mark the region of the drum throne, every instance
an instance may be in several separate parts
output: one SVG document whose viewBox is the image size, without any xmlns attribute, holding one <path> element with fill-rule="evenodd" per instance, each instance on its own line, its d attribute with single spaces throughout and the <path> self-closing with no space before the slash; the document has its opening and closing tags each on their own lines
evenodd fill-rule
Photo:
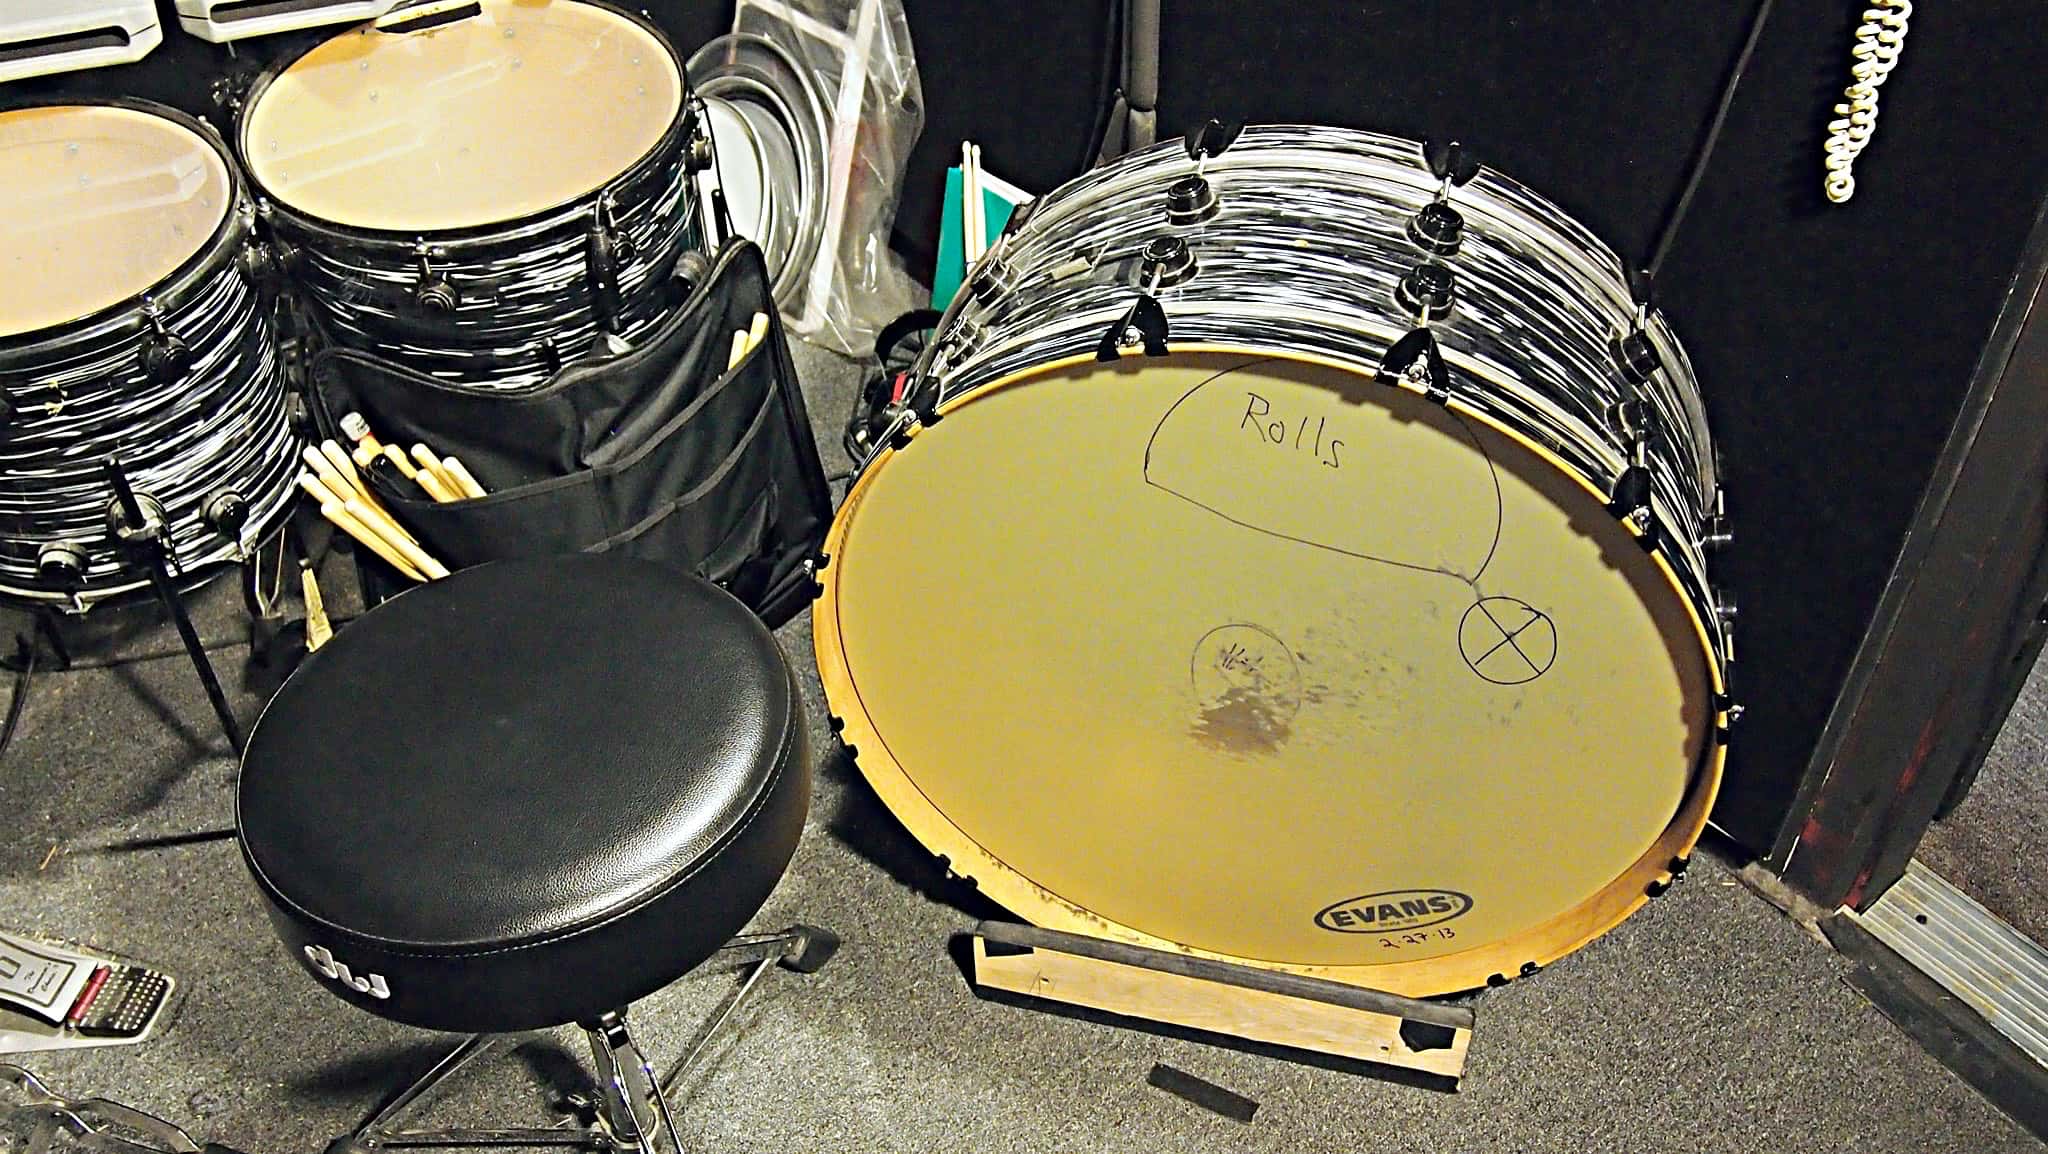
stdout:
<svg viewBox="0 0 2048 1154">
<path fill-rule="evenodd" d="M 245 859 L 290 955 L 326 989 L 357 1009 L 412 1026 L 472 1035 L 330 1150 L 426 1146 L 577 1145 L 652 1153 L 662 1141 L 680 1150 L 665 1093 L 772 967 L 813 973 L 838 947 L 833 933 L 806 926 L 741 937 L 785 871 L 805 824 L 811 775 L 795 678 L 772 634 L 736 600 L 713 585 L 668 567 L 603 555 L 492 563 L 410 591 L 369 612 L 308 659 L 273 700 L 250 737 L 236 811 Z M 452 1075 L 518 1034 L 572 1024 L 584 1031 L 595 1066 L 595 1092 L 573 1100 L 579 1115 L 549 1128 L 405 1130 L 401 1116 Z M 734 963 L 748 967 L 680 1060 L 661 1078 L 627 1028 L 627 1007 L 694 969 Z"/>
</svg>

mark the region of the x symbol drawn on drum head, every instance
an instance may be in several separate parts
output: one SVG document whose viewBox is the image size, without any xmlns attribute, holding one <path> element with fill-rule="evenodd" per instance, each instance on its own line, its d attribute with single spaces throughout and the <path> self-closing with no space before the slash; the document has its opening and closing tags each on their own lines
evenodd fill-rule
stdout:
<svg viewBox="0 0 2048 1154">
<path fill-rule="evenodd" d="M 1525 683 L 1543 675 L 1555 661 L 1557 650 L 1556 627 L 1550 616 L 1514 597 L 1494 596 L 1475 602 L 1461 618 L 1459 629 L 1460 652 L 1469 667 L 1483 679 L 1496 684 L 1509 685 Z"/>
</svg>

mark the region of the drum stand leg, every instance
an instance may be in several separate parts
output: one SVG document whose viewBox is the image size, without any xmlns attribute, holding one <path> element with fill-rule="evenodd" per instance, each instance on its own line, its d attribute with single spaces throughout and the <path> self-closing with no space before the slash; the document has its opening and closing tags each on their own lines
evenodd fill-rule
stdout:
<svg viewBox="0 0 2048 1154">
<path fill-rule="evenodd" d="M 243 735 L 211 663 L 191 621 L 171 576 L 167 520 L 161 504 L 147 495 L 136 493 L 126 472 L 117 459 L 109 459 L 104 470 L 117 496 L 109 511 L 109 524 L 119 542 L 146 566 L 154 591 L 170 616 L 233 751 L 239 757 L 243 748 Z"/>
<path fill-rule="evenodd" d="M 627 1030 L 625 1008 L 580 1024 L 589 1044 L 596 1073 L 594 1094 L 571 1096 L 571 1104 L 595 1117 L 593 1125 L 579 1125 L 573 1118 L 549 1127 L 426 1130 L 401 1128 L 399 1119 L 446 1080 L 518 1035 L 476 1035 L 469 1037 L 357 1128 L 330 1143 L 325 1154 L 362 1154 L 388 1148 L 530 1146 L 577 1146 L 620 1154 L 656 1154 L 663 1144 L 674 1154 L 683 1154 L 666 1095 L 739 1005 L 755 990 L 766 971 L 777 966 L 799 973 L 816 972 L 836 950 L 840 939 L 828 930 L 798 925 L 779 932 L 736 937 L 705 963 L 705 967 L 742 963 L 749 967 L 739 986 L 724 999 L 690 1047 L 665 1078 L 656 1079 L 652 1065 Z"/>
</svg>

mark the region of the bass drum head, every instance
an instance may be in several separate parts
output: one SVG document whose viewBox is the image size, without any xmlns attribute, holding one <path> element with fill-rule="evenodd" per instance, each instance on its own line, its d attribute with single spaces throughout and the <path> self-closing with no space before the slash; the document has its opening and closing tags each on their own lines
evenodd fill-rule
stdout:
<svg viewBox="0 0 2048 1154">
<path fill-rule="evenodd" d="M 647 28 L 610 8 L 567 0 L 483 0 L 481 15 L 414 33 L 389 33 L 368 25 L 328 40 L 290 64 L 255 95 L 241 130 L 245 165 L 267 195 L 301 214 L 340 226 L 382 231 L 433 232 L 507 223 L 567 204 L 609 184 L 657 147 L 680 113 L 685 94 L 680 66 L 666 45 Z"/>
<path fill-rule="evenodd" d="M 1619 922 L 1668 877 L 1697 839 L 1719 775 L 1709 643 L 1673 574 L 1548 455 L 1479 416 L 1383 385 L 1339 364 L 1246 351 L 1178 349 L 1172 357 L 1048 365 L 966 393 L 905 446 L 872 462 L 834 522 L 815 632 L 825 688 L 861 770 L 910 831 L 993 898 L 1034 922 L 1423 995 L 1467 989 L 1562 955 Z"/>
<path fill-rule="evenodd" d="M 232 207 L 234 190 L 224 156 L 213 144 L 176 121 L 136 109 L 111 105 L 29 107 L 0 113 L 0 194 L 0 339 L 73 322 L 137 298 L 204 250 Z"/>
</svg>

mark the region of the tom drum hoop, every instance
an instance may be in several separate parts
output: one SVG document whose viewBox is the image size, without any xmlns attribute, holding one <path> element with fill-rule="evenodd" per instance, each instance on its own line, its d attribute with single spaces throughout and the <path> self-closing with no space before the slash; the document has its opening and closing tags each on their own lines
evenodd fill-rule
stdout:
<svg viewBox="0 0 2048 1154">
<path fill-rule="evenodd" d="M 212 128 L 173 109 L 138 101 L 16 107 L 0 114 L 0 329 L 0 599 L 75 610 L 147 586 L 147 570 L 110 534 L 107 461 L 118 458 L 139 492 L 160 504 L 175 564 L 187 574 L 244 557 L 283 517 L 293 496 L 297 440 L 290 428 L 270 304 L 244 265 L 254 211 L 227 149 Z"/>
<path fill-rule="evenodd" d="M 328 336 L 468 389 L 513 390 L 539 385 L 568 361 L 618 341 L 632 342 L 665 317 L 684 293 L 672 278 L 681 255 L 703 248 L 692 175 L 709 160 L 709 148 L 677 54 L 648 20 L 589 0 L 484 0 L 476 15 L 420 30 L 383 31 L 372 23 L 330 39 L 261 78 L 244 101 L 237 141 L 272 228 L 291 253 L 291 264 Z"/>
<path fill-rule="evenodd" d="M 1439 178 L 1418 143 L 1347 129 L 1249 128 L 1223 151 L 1164 143 L 1099 169 L 1043 197 L 977 267 L 923 362 L 914 419 L 865 466 L 830 530 L 814 629 L 827 701 L 863 773 L 912 833 L 995 900 L 1040 924 L 1426 996 L 1529 973 L 1614 926 L 1681 871 L 1707 819 L 1722 767 L 1729 635 L 1705 570 L 1719 496 L 1712 451 L 1692 369 L 1662 316 L 1633 302 L 1621 260 L 1556 206 L 1489 169 Z"/>
</svg>

